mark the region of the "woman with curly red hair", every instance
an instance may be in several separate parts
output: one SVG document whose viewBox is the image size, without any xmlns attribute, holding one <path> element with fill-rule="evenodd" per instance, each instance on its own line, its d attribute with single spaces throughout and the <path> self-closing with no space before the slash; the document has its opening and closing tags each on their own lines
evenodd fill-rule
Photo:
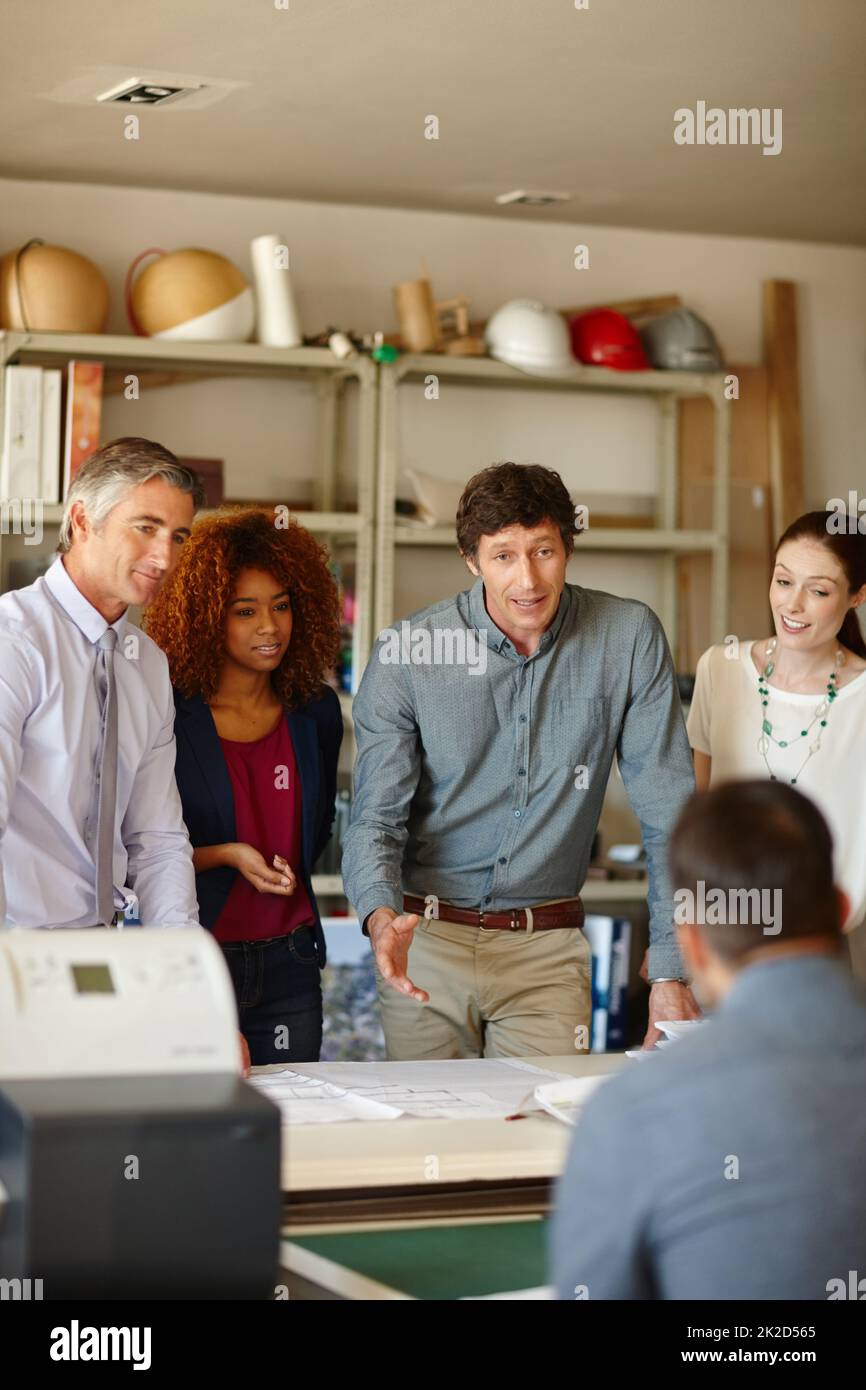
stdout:
<svg viewBox="0 0 866 1390">
<path fill-rule="evenodd" d="M 201 520 L 182 549 L 177 568 L 146 612 L 145 629 L 167 655 L 175 691 L 176 777 L 194 855 L 200 918 L 222 946 L 235 987 L 241 1026 L 254 1064 L 318 1060 L 322 1031 L 321 969 L 325 960 L 324 937 L 311 880 L 312 867 L 330 837 L 335 811 L 337 761 L 342 737 L 342 718 L 337 695 L 324 681 L 324 673 L 335 664 L 339 645 L 339 603 L 324 550 L 304 527 L 257 509 L 242 509 Z"/>
</svg>

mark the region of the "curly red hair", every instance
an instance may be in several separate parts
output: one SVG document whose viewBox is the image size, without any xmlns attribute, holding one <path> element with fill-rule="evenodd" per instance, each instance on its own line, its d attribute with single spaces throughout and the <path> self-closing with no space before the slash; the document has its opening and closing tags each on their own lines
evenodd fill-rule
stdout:
<svg viewBox="0 0 866 1390">
<path fill-rule="evenodd" d="M 327 550 L 291 516 L 285 529 L 276 527 L 274 515 L 260 508 L 237 508 L 199 520 L 182 549 L 178 565 L 144 614 L 143 628 L 167 655 L 173 684 L 187 698 L 199 693 L 206 702 L 215 694 L 223 658 L 226 617 L 240 571 L 250 567 L 270 573 L 291 594 L 293 625 L 289 650 L 271 677 L 275 692 L 287 707 L 294 708 L 319 694 L 326 672 L 336 664 L 340 643 L 339 591 L 328 567 Z"/>
</svg>

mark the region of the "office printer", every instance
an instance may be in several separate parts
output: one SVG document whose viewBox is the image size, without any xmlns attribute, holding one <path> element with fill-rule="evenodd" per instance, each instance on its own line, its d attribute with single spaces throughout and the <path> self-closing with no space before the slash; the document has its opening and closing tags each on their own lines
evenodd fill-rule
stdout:
<svg viewBox="0 0 866 1390">
<path fill-rule="evenodd" d="M 278 1109 L 240 1079 L 236 1007 L 228 972 L 217 944 L 205 929 L 33 930 L 0 929 L 0 1276 L 43 1298 L 272 1298 L 277 1275 L 280 1204 L 280 1122 Z"/>
</svg>

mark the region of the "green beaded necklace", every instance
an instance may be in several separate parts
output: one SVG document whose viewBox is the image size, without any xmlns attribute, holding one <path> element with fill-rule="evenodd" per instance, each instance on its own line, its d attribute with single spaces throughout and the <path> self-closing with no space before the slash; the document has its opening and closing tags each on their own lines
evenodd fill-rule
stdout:
<svg viewBox="0 0 866 1390">
<path fill-rule="evenodd" d="M 814 740 L 809 746 L 809 752 L 794 776 L 790 778 L 790 784 L 796 784 L 805 767 L 816 752 L 820 749 L 823 730 L 827 725 L 829 712 L 837 694 L 837 674 L 846 659 L 842 647 L 837 648 L 833 669 L 830 673 L 826 687 L 826 693 L 822 697 L 809 724 L 794 739 L 777 738 L 773 732 L 773 726 L 767 716 L 769 696 L 769 678 L 775 669 L 774 655 L 778 639 L 772 638 L 765 650 L 765 665 L 758 679 L 758 688 L 762 709 L 762 726 L 757 745 L 765 763 L 770 780 L 779 780 L 771 769 L 767 755 L 771 742 L 780 748 L 788 747 L 808 737 L 813 727 L 818 724 L 818 731 Z"/>
</svg>

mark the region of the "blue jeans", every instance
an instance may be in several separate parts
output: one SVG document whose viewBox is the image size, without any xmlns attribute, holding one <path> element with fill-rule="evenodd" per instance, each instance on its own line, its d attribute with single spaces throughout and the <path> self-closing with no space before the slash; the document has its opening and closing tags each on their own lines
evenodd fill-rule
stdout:
<svg viewBox="0 0 866 1390">
<path fill-rule="evenodd" d="M 320 969 L 317 958 L 313 928 L 304 925 L 287 935 L 259 941 L 220 943 L 230 972 L 237 1002 L 241 1030 L 248 1043 L 252 1065 L 318 1061 L 321 1046 L 323 1013 Z"/>
</svg>

